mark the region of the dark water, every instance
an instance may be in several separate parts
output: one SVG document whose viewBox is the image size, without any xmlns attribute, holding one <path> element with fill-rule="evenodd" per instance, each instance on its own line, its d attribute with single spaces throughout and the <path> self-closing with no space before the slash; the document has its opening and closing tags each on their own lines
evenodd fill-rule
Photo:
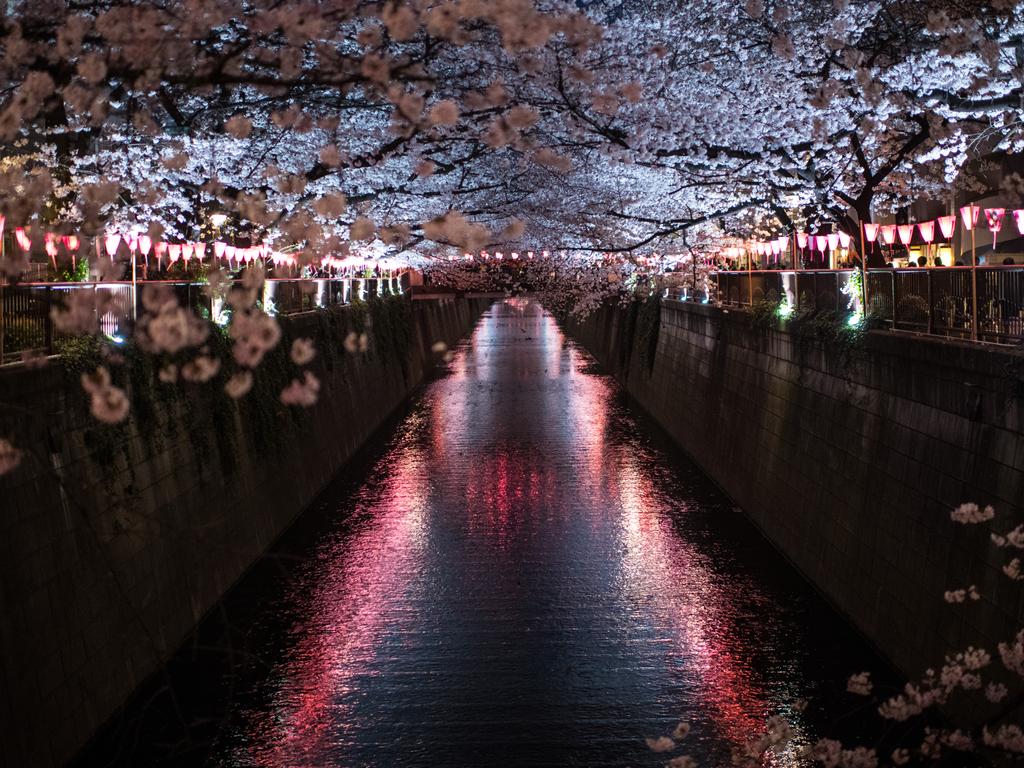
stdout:
<svg viewBox="0 0 1024 768">
<path fill-rule="evenodd" d="M 673 453 L 626 408 L 616 385 L 534 304 L 510 298 L 487 313 L 442 377 L 430 384 L 387 448 L 355 481 L 341 480 L 309 515 L 315 519 L 278 574 L 254 575 L 235 592 L 246 628 L 216 632 L 216 663 L 201 654 L 213 642 L 199 637 L 174 665 L 166 680 L 87 756 L 89 763 L 260 766 L 661 766 L 668 756 L 651 753 L 642 739 L 666 734 L 682 719 L 694 727 L 678 754 L 691 754 L 706 766 L 726 763 L 728 753 L 776 713 L 788 717 L 803 744 L 813 733 L 834 728 L 830 717 L 857 704 L 841 693 L 849 673 L 880 666 L 875 658 L 696 468 Z M 188 739 L 176 737 L 170 723 L 194 722 Z M 801 765 L 792 752 L 765 764 Z M 170 715 L 166 701 L 179 685 L 182 691 Z M 802 713 L 792 705 L 801 698 L 815 702 Z M 844 736 L 860 727 L 847 719 Z"/>
</svg>

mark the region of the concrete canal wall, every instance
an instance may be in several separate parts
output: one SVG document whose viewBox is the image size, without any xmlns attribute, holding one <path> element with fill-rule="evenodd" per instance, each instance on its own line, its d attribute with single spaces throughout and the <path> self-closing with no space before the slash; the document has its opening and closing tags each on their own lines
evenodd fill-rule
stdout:
<svg viewBox="0 0 1024 768">
<path fill-rule="evenodd" d="M 445 298 L 425 301 L 389 299 L 365 314 L 341 308 L 282 318 L 285 338 L 314 337 L 319 353 L 313 368 L 323 382 L 318 404 L 308 411 L 292 412 L 277 403 L 277 385 L 255 388 L 239 405 L 198 386 L 181 397 L 153 384 L 154 371 L 141 370 L 147 385 L 137 384 L 131 419 L 125 427 L 103 427 L 90 418 L 70 360 L 37 369 L 0 368 L 0 433 L 26 451 L 22 466 L 0 479 L 0 766 L 60 766 L 116 711 L 129 694 L 181 644 L 195 624 L 311 501 L 377 427 L 407 399 L 439 357 L 430 346 L 439 339 L 451 344 L 468 332 L 489 301 Z M 373 323 L 369 353 L 352 355 L 341 351 L 341 339 L 369 317 Z M 286 382 L 293 374 L 283 350 L 265 364 Z"/>
<path fill-rule="evenodd" d="M 902 671 L 912 675 L 941 662 L 947 650 L 975 643 L 990 649 L 1024 625 L 1024 601 L 1000 569 L 1010 556 L 989 542 L 989 530 L 1007 531 L 1021 522 L 1024 494 L 1024 357 L 1008 349 L 881 332 L 867 334 L 857 349 L 844 349 L 783 329 L 760 329 L 748 313 L 672 301 L 662 302 L 659 325 L 635 310 L 609 306 L 580 322 L 570 322 L 568 330 L 618 377 L 628 392 L 747 513 L 780 551 Z M 965 500 L 994 506 L 998 515 L 991 528 L 955 526 L 948 511 Z M 944 603 L 943 591 L 976 585 L 984 600 L 959 606 Z"/>
</svg>

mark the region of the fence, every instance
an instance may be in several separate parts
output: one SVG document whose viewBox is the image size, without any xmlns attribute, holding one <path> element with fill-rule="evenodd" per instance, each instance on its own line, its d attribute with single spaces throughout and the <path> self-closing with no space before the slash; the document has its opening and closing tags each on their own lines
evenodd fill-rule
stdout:
<svg viewBox="0 0 1024 768">
<path fill-rule="evenodd" d="M 977 268 L 959 267 L 869 270 L 867 276 L 868 315 L 889 324 L 894 329 L 1008 344 L 1024 342 L 1024 269 L 1018 266 L 986 266 Z M 785 298 L 794 310 L 813 311 L 832 310 L 841 315 L 852 314 L 848 286 L 854 270 L 798 271 L 777 271 L 719 272 L 714 275 L 719 301 L 726 305 L 744 306 L 764 300 L 777 301 Z M 975 294 L 978 298 L 976 311 L 972 301 Z M 977 316 L 977 334 L 972 333 Z"/>
<path fill-rule="evenodd" d="M 218 322 L 223 316 L 223 302 L 212 298 L 206 283 L 178 281 L 140 281 L 138 282 L 72 283 L 21 283 L 14 285 L 0 285 L 0 364 L 19 360 L 25 350 L 51 354 L 62 335 L 51 320 L 51 309 L 65 305 L 67 295 L 73 291 L 109 291 L 119 298 L 126 311 L 122 313 L 107 311 L 95 318 L 100 331 L 113 338 L 129 338 L 133 319 L 143 312 L 140 289 L 148 285 L 166 285 L 174 291 L 180 305 Z M 401 278 L 377 278 L 271 279 L 265 280 L 262 300 L 264 308 L 275 314 L 292 314 L 332 305 L 349 303 L 356 299 L 363 300 L 388 293 L 403 293 L 404 287 Z"/>
</svg>

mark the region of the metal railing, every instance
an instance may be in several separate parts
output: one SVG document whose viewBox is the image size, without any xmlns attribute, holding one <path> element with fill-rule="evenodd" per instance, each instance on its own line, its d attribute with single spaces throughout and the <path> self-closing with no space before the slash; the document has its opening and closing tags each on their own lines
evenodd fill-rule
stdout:
<svg viewBox="0 0 1024 768">
<path fill-rule="evenodd" d="M 868 269 L 866 289 L 868 316 L 887 323 L 893 329 L 1007 344 L 1024 343 L 1024 268 L 1010 265 L 977 267 L 952 267 L 897 269 Z M 853 314 L 848 286 L 854 270 L 776 271 L 718 272 L 713 275 L 719 303 L 743 307 L 763 300 L 778 301 L 785 298 L 794 311 L 834 311 L 839 315 Z M 862 299 L 858 295 L 854 304 L 859 307 Z M 977 295 L 976 311 L 972 300 Z M 976 291 L 972 284 L 976 278 Z"/>
<path fill-rule="evenodd" d="M 10 285 L 0 284 L 0 364 L 20 360 L 24 351 L 51 355 L 62 336 L 51 318 L 51 309 L 64 305 L 69 292 L 105 290 L 119 295 L 127 312 L 123 315 L 107 312 L 95 318 L 99 330 L 113 338 L 126 338 L 130 335 L 133 319 L 143 313 L 141 289 L 149 285 L 168 285 L 176 294 L 179 304 L 217 322 L 222 310 L 221 302 L 212 300 L 206 282 L 172 281 L 125 281 L 93 283 L 21 283 Z M 333 305 L 345 304 L 387 294 L 402 294 L 408 287 L 401 277 L 382 278 L 272 278 L 265 281 L 261 299 L 263 307 L 275 314 L 295 314 Z"/>
</svg>

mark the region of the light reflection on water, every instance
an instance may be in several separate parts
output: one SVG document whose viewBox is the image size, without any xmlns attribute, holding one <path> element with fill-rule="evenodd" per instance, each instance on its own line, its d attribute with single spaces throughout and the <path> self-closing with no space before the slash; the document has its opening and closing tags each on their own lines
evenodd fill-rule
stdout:
<svg viewBox="0 0 1024 768">
<path fill-rule="evenodd" d="M 668 734 L 680 719 L 694 726 L 683 750 L 705 765 L 719 763 L 773 714 L 785 714 L 800 732 L 805 727 L 792 702 L 817 693 L 817 678 L 832 671 L 819 646 L 834 641 L 863 653 L 847 629 L 830 616 L 819 622 L 820 604 L 697 471 L 643 438 L 610 377 L 592 371 L 591 358 L 567 341 L 552 318 L 527 301 L 497 303 L 458 352 L 445 376 L 432 383 L 354 499 L 337 498 L 338 525 L 319 545 L 286 600 L 271 609 L 291 622 L 271 668 L 237 704 L 230 735 L 222 739 L 216 763 L 223 766 L 662 765 L 667 757 L 647 751 L 642 737 Z M 798 765 L 790 754 L 776 764 Z"/>
</svg>

